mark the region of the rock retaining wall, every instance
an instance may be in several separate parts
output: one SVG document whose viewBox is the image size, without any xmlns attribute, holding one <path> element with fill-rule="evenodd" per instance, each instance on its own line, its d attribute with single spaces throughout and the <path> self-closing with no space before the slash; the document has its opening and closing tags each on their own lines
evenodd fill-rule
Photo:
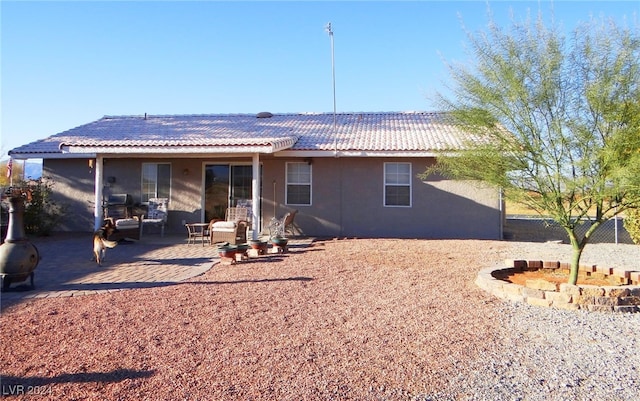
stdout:
<svg viewBox="0 0 640 401">
<path fill-rule="evenodd" d="M 502 299 L 539 306 L 550 307 L 573 310 L 582 310 L 608 312 L 640 312 L 640 271 L 615 268 L 605 268 L 594 265 L 579 267 L 579 275 L 607 279 L 619 285 L 608 286 L 560 284 L 558 289 L 555 284 L 543 281 L 526 286 L 515 284 L 496 278 L 495 273 L 512 271 L 516 272 L 528 270 L 534 271 L 542 269 L 569 269 L 569 264 L 555 261 L 541 261 L 507 260 L 504 267 L 485 268 L 478 273 L 476 284 L 481 288 Z"/>
</svg>

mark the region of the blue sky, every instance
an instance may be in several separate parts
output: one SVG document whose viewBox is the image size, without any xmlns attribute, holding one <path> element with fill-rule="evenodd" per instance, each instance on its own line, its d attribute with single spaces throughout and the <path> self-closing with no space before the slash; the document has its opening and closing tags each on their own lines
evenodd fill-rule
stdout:
<svg viewBox="0 0 640 401">
<path fill-rule="evenodd" d="M 577 22 L 603 16 L 613 18 L 619 23 L 640 18 L 640 1 L 489 1 L 404 1 L 232 2 L 206 1 L 183 2 L 177 1 L 99 2 L 95 1 L 41 2 L 1 0 L 0 4 L 1 22 L 1 159 L 13 148 L 110 115 L 238 113 L 277 112 L 332 112 L 333 108 L 330 39 L 324 27 L 331 20 L 334 33 L 337 112 L 434 110 L 429 97 L 436 91 L 443 91 L 448 75 L 443 61 L 465 61 L 463 24 L 473 32 L 486 28 L 488 6 L 498 24 L 507 25 L 512 12 L 516 19 L 525 18 L 528 11 L 550 16 L 552 8 L 556 19 L 571 31 Z"/>
</svg>

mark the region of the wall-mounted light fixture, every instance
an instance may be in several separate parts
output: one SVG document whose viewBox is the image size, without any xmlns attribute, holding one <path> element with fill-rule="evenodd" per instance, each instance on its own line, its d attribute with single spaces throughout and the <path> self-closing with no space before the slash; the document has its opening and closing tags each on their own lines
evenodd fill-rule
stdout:
<svg viewBox="0 0 640 401">
<path fill-rule="evenodd" d="M 90 169 L 93 169 L 94 167 L 94 159 L 88 159 L 88 165 Z"/>
<path fill-rule="evenodd" d="M 183 169 L 182 173 L 184 176 L 188 176 L 190 174 L 190 170 L 188 168 L 184 168 L 186 169 Z"/>
</svg>

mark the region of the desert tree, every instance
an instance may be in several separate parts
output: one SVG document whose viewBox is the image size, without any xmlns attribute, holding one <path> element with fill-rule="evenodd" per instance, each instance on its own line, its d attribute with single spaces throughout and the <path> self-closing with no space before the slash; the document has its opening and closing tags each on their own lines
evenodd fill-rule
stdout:
<svg viewBox="0 0 640 401">
<path fill-rule="evenodd" d="M 463 150 L 439 153 L 436 165 L 424 174 L 439 173 L 449 177 L 484 181 L 502 188 L 505 198 L 549 216 L 565 230 L 572 248 L 570 283 L 576 284 L 581 254 L 597 229 L 609 219 L 640 203 L 640 36 L 637 22 L 618 24 L 609 19 L 593 19 L 579 24 L 566 35 L 558 23 L 545 23 L 542 14 L 519 21 L 512 19 L 508 27 L 500 27 L 491 20 L 485 30 L 467 33 L 471 63 L 447 63 L 451 75 L 450 94 L 438 94 L 438 103 L 443 110 L 448 111 L 453 123 L 470 133 L 470 138 Z M 581 224 L 589 224 L 583 235 L 576 228 Z"/>
</svg>

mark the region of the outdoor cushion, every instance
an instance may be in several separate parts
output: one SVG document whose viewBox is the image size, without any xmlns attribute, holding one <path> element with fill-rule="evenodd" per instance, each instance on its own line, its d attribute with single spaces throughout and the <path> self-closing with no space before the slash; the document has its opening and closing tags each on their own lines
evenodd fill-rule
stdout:
<svg viewBox="0 0 640 401">
<path fill-rule="evenodd" d="M 116 228 L 122 229 L 131 228 L 135 228 L 139 226 L 139 220 L 137 219 L 130 218 L 128 219 L 120 219 L 116 220 L 115 224 Z"/>
<path fill-rule="evenodd" d="M 215 222 L 212 226 L 212 229 L 222 231 L 234 231 L 236 227 L 237 223 L 234 221 L 217 221 L 219 222 Z"/>
</svg>

